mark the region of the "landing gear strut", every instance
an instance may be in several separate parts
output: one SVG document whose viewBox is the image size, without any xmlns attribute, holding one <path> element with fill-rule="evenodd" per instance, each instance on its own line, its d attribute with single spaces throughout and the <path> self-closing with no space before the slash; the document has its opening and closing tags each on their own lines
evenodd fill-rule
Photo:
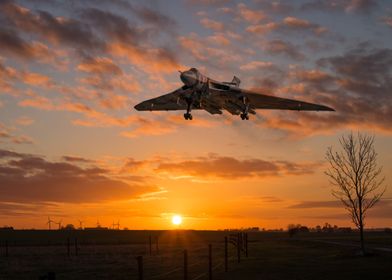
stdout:
<svg viewBox="0 0 392 280">
<path fill-rule="evenodd" d="M 249 120 L 249 116 L 248 113 L 243 113 L 241 114 L 240 115 L 241 119 L 243 120 L 247 119 L 245 120 Z"/>
<path fill-rule="evenodd" d="M 184 119 L 187 120 L 192 120 L 192 117 L 193 119 L 191 112 L 190 114 L 191 110 L 191 106 L 193 102 L 192 98 L 189 98 L 185 101 L 187 101 L 187 111 L 184 115 Z"/>
<path fill-rule="evenodd" d="M 243 111 L 240 115 L 241 119 L 244 120 L 249 120 L 249 114 L 248 116 L 249 108 L 249 104 L 247 99 L 244 95 L 244 97 L 242 97 L 242 101 L 244 106 L 244 110 Z"/>
</svg>

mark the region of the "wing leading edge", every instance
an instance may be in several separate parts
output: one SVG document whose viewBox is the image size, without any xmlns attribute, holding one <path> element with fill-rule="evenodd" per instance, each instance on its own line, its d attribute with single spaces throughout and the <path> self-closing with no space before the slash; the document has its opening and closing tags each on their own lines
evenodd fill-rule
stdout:
<svg viewBox="0 0 392 280">
<path fill-rule="evenodd" d="M 180 110 L 187 110 L 187 104 L 182 100 L 181 95 L 186 95 L 189 90 L 184 89 L 180 88 L 172 92 L 161 96 L 144 101 L 133 107 L 139 111 L 157 111 Z"/>
</svg>

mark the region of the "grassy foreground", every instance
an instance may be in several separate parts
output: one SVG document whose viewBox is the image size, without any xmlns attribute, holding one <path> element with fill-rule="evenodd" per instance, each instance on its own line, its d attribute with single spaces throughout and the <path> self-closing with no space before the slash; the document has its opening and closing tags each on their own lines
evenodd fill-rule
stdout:
<svg viewBox="0 0 392 280">
<path fill-rule="evenodd" d="M 144 279 L 183 279 L 183 250 L 188 249 L 188 279 L 208 279 L 208 244 L 212 244 L 213 279 L 382 279 L 391 279 L 392 271 L 392 252 L 379 251 L 371 248 L 392 248 L 392 237 L 391 233 L 367 233 L 369 251 L 373 252 L 372 256 L 358 257 L 356 245 L 357 236 L 351 233 L 345 234 L 323 234 L 313 233 L 298 235 L 290 239 L 286 233 L 271 233 L 267 232 L 249 233 L 249 257 L 241 256 L 241 262 L 237 263 L 236 251 L 233 245 L 229 244 L 229 272 L 224 272 L 224 237 L 231 233 L 220 231 L 107 231 L 101 232 L 75 231 L 71 232 L 57 231 L 15 231 L 5 233 L 0 231 L 0 241 L 2 245 L 8 239 L 9 247 L 9 256 L 5 258 L 5 246 L 0 247 L 0 279 L 37 279 L 50 271 L 56 272 L 56 279 L 138 279 L 136 257 L 143 254 L 144 264 Z M 75 255 L 74 238 L 78 238 L 78 256 Z M 152 255 L 149 254 L 149 235 L 152 239 Z M 156 252 L 155 237 L 159 236 L 158 253 Z M 70 243 L 70 257 L 66 244 L 69 237 Z"/>
</svg>

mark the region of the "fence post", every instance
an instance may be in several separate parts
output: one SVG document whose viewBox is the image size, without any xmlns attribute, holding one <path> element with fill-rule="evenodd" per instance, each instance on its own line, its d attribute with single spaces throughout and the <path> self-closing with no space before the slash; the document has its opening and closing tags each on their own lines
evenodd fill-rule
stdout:
<svg viewBox="0 0 392 280">
<path fill-rule="evenodd" d="M 150 234 L 149 236 L 149 254 L 151 257 L 152 253 L 152 239 Z"/>
<path fill-rule="evenodd" d="M 209 265 L 208 263 L 209 269 L 209 280 L 212 280 L 212 245 L 210 244 L 208 245 L 208 249 Z"/>
<path fill-rule="evenodd" d="M 159 248 L 158 244 L 159 238 L 160 237 L 156 236 L 156 253 L 158 256 L 159 252 Z"/>
<path fill-rule="evenodd" d="M 237 236 L 237 245 L 236 243 L 237 247 L 237 260 L 239 264 L 240 262 L 240 255 L 241 251 L 240 244 L 240 233 L 238 233 Z"/>
<path fill-rule="evenodd" d="M 188 278 L 188 254 L 186 248 L 183 253 L 184 253 L 184 280 L 187 280 Z"/>
<path fill-rule="evenodd" d="M 248 256 L 248 233 L 245 233 L 245 237 L 244 235 L 245 239 L 245 252 L 247 258 Z"/>
<path fill-rule="evenodd" d="M 75 240 L 75 255 L 78 256 L 78 241 L 76 237 Z"/>
<path fill-rule="evenodd" d="M 5 256 L 8 257 L 9 256 L 8 241 L 7 239 L 5 242 Z"/>
<path fill-rule="evenodd" d="M 229 237 L 225 236 L 225 250 L 224 254 L 225 262 L 225 272 L 229 271 L 228 270 L 228 238 Z"/>
<path fill-rule="evenodd" d="M 143 280 L 143 256 L 137 256 L 136 258 L 138 265 L 138 278 L 139 280 Z"/>
<path fill-rule="evenodd" d="M 67 238 L 67 252 L 68 258 L 70 255 L 70 240 L 71 239 Z"/>
</svg>

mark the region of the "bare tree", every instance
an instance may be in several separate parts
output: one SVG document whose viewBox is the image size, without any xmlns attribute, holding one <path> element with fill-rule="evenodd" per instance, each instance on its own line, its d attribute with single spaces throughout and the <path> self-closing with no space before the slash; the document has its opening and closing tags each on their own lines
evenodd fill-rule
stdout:
<svg viewBox="0 0 392 280">
<path fill-rule="evenodd" d="M 326 158 L 329 163 L 329 169 L 324 173 L 329 177 L 331 184 L 335 186 L 332 193 L 335 197 L 341 201 L 350 214 L 352 221 L 359 230 L 360 236 L 361 252 L 365 255 L 364 238 L 364 234 L 365 218 L 368 210 L 374 206 L 380 199 L 385 191 L 384 183 L 385 179 L 382 175 L 382 167 L 377 167 L 377 154 L 374 147 L 374 136 L 358 133 L 357 138 L 352 133 L 339 139 L 342 150 L 338 152 L 333 151 L 332 147 L 329 147 L 326 153 Z"/>
</svg>

